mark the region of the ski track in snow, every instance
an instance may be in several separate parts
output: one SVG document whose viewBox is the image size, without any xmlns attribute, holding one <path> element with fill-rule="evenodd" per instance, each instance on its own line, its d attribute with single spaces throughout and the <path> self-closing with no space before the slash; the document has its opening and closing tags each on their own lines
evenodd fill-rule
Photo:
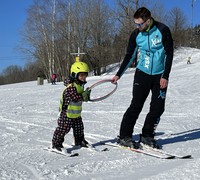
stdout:
<svg viewBox="0 0 200 180">
<path fill-rule="evenodd" d="M 163 160 L 132 152 L 128 150 L 109 147 L 109 151 L 99 152 L 83 149 L 75 150 L 81 155 L 76 157 L 68 157 L 45 151 L 42 149 L 50 145 L 53 133 L 57 125 L 58 109 L 59 98 L 64 88 L 63 83 L 58 83 L 54 86 L 46 83 L 42 86 L 37 86 L 37 81 L 0 86 L 0 132 L 1 136 L 0 141 L 0 180 L 12 180 L 16 179 L 25 180 L 74 180 L 79 179 L 83 180 L 142 179 L 146 180 L 175 179 L 185 180 L 196 179 L 200 179 L 200 157 L 199 153 L 200 137 L 200 108 L 199 104 L 200 100 L 200 89 L 199 84 L 200 50 L 188 48 L 181 48 L 176 51 L 167 94 L 166 106 L 166 110 L 157 129 L 156 137 L 164 150 L 176 154 L 191 154 L 195 158 L 188 160 Z M 85 129 L 85 136 L 87 140 L 95 145 L 98 150 L 105 148 L 100 142 L 108 141 L 112 141 L 117 137 L 122 117 L 131 102 L 132 89 L 133 83 L 134 69 L 128 69 L 119 82 L 117 91 L 107 99 L 99 102 L 91 103 L 93 102 L 84 103 L 82 115 Z M 138 140 L 145 117 L 149 107 L 150 98 L 148 98 L 136 124 L 133 138 Z M 88 77 L 88 83 L 86 87 L 100 80 L 105 79 L 112 78 L 116 71 L 112 71 L 99 77 Z M 65 138 L 64 146 L 67 147 L 73 144 L 72 130 Z M 186 65 L 188 55 L 192 55 L 192 64 Z"/>
</svg>

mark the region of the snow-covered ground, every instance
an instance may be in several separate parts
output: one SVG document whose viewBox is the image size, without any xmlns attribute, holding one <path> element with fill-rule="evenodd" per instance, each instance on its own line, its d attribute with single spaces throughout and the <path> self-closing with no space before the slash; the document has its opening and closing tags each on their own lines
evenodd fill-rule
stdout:
<svg viewBox="0 0 200 180">
<path fill-rule="evenodd" d="M 45 151 L 43 149 L 51 144 L 51 141 L 54 130 L 57 125 L 56 121 L 58 114 L 58 107 L 60 95 L 64 87 L 62 82 L 56 85 L 46 84 L 37 87 L 37 81 L 8 85 L 0 86 L 0 179 L 3 180 L 48 180 L 52 179 L 63 180 L 73 180 L 77 179 L 86 180 L 111 180 L 122 179 L 126 180 L 139 179 L 185 179 L 183 180 L 200 179 L 200 105 L 200 49 L 182 48 L 176 51 L 167 94 L 166 105 L 166 109 L 158 126 L 156 138 L 165 151 L 180 154 L 192 154 L 193 159 L 185 159 L 163 160 L 132 152 L 128 150 L 109 147 L 109 151 L 103 152 L 95 152 L 84 149 L 77 150 L 81 156 L 75 157 L 68 157 Z M 84 103 L 82 115 L 85 127 L 85 135 L 87 140 L 96 145 L 96 149 L 103 149 L 105 146 L 99 144 L 100 141 L 112 141 L 118 134 L 121 121 L 123 115 L 130 103 L 134 71 L 134 69 L 129 69 L 124 75 L 118 83 L 118 89 L 112 96 L 100 102 L 94 102 Z M 135 129 L 133 138 L 138 139 L 144 119 L 149 107 L 149 98 L 138 120 Z M 99 80 L 111 78 L 115 73 L 115 71 L 99 77 L 89 77 L 87 87 Z M 65 146 L 73 144 L 73 137 L 71 131 L 65 138 Z M 191 64 L 187 65 L 187 61 L 188 56 L 192 57 Z"/>
</svg>

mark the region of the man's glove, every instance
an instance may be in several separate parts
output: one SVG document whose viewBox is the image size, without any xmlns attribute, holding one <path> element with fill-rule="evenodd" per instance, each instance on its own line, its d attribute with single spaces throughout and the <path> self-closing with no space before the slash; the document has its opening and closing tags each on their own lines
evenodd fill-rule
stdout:
<svg viewBox="0 0 200 180">
<path fill-rule="evenodd" d="M 86 102 L 90 100 L 90 95 L 91 91 L 88 87 L 82 94 L 83 100 L 84 101 Z"/>
</svg>

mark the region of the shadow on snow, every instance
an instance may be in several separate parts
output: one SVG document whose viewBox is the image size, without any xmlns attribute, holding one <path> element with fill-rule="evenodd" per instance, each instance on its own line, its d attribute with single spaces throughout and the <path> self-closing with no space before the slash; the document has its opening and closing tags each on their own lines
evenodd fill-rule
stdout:
<svg viewBox="0 0 200 180">
<path fill-rule="evenodd" d="M 175 133 L 167 135 L 167 137 L 163 139 L 159 139 L 159 138 L 157 139 L 158 143 L 161 147 L 164 145 L 169 144 L 181 142 L 194 140 L 199 139 L 200 139 L 200 128 L 198 128 L 196 129 L 190 130 L 177 133 Z M 112 143 L 116 142 L 116 140 L 118 139 L 115 138 L 111 139 L 100 141 L 92 145 L 97 146 L 99 146 L 105 143 L 109 143 L 108 142 Z M 133 139 L 137 141 L 139 140 L 139 136 L 141 135 L 137 134 L 133 136 Z M 158 132 L 157 134 L 156 132 L 156 136 L 159 136 L 164 134 L 166 134 L 162 132 Z"/>
<path fill-rule="evenodd" d="M 196 129 L 190 130 L 177 133 L 171 134 L 166 138 L 164 139 L 158 139 L 158 144 L 162 145 L 161 146 L 166 144 L 170 144 L 180 142 L 188 141 L 193 140 L 200 139 L 200 128 L 198 128 Z"/>
</svg>

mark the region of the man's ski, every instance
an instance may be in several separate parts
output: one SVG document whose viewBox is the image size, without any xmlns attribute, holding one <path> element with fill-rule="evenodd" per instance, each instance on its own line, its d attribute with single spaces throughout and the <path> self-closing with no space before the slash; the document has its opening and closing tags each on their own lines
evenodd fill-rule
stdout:
<svg viewBox="0 0 200 180">
<path fill-rule="evenodd" d="M 118 145 L 120 144 L 114 143 L 102 143 L 105 145 L 116 147 L 124 149 L 131 150 L 131 151 L 139 153 L 150 156 L 162 159 L 175 159 L 175 156 L 174 156 L 167 154 L 159 153 L 161 152 L 151 151 L 149 149 L 149 151 L 141 149 L 137 149 L 123 146 Z"/>
<path fill-rule="evenodd" d="M 79 156 L 79 153 L 69 153 L 65 151 L 68 151 L 64 148 L 62 148 L 62 151 L 59 151 L 50 147 L 45 148 L 43 149 L 50 152 L 53 152 L 64 156 L 71 157 Z"/>
<path fill-rule="evenodd" d="M 143 148 L 144 149 L 148 149 L 146 150 L 150 149 L 151 151 L 155 151 L 160 153 L 173 156 L 177 159 L 191 159 L 192 157 L 192 155 L 185 155 L 181 156 L 183 155 L 173 154 L 160 149 L 152 148 L 146 145 L 142 144 L 141 144 Z"/>
</svg>

